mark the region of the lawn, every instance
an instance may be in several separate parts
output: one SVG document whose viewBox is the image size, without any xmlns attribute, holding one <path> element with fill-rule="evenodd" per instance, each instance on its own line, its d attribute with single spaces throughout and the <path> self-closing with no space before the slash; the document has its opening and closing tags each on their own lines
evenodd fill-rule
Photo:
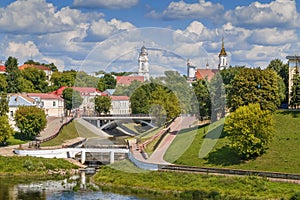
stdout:
<svg viewBox="0 0 300 200">
<path fill-rule="evenodd" d="M 265 154 L 253 160 L 247 161 L 245 162 L 239 159 L 238 155 L 230 149 L 228 145 L 229 141 L 226 137 L 222 137 L 219 139 L 215 139 L 214 135 L 216 135 L 222 127 L 222 122 L 206 134 L 211 134 L 211 140 L 217 141 L 215 146 L 209 154 L 203 158 L 199 158 L 199 153 L 204 140 L 204 136 L 210 126 L 203 127 L 197 130 L 197 132 L 189 131 L 184 132 L 176 137 L 165 155 L 165 160 L 173 162 L 177 164 L 210 167 L 219 167 L 254 170 L 265 171 L 285 172 L 292 173 L 300 173 L 300 122 L 300 113 L 289 111 L 279 111 L 274 115 L 275 127 L 274 138 Z M 194 138 L 191 145 L 183 146 L 184 140 L 190 140 L 190 138 Z M 178 152 L 183 148 L 188 148 L 182 155 Z"/>
<path fill-rule="evenodd" d="M 142 173 L 131 163 L 125 164 L 125 169 L 129 168 L 131 172 L 122 169 L 121 171 L 105 166 L 101 167 L 97 174 L 93 177 L 93 181 L 99 185 L 114 191 L 135 194 L 150 194 L 154 195 L 153 199 L 240 199 L 289 199 L 293 196 L 299 195 L 300 185 L 294 184 L 271 182 L 265 179 L 256 177 L 234 177 L 218 176 L 198 174 L 171 172 L 166 172 L 150 171 Z"/>
<path fill-rule="evenodd" d="M 75 120 L 73 121 L 64 127 L 63 128 L 57 137 L 49 141 L 42 143 L 41 147 L 52 146 L 56 146 L 61 145 L 64 141 L 73 139 L 77 137 L 81 137 L 90 138 L 97 137 L 99 136 L 95 134 L 85 127 L 79 123 L 78 124 Z"/>
</svg>

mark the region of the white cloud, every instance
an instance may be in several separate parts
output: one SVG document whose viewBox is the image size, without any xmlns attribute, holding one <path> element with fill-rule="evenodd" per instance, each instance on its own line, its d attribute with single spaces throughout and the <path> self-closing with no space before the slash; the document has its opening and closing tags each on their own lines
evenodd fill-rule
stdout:
<svg viewBox="0 0 300 200">
<path fill-rule="evenodd" d="M 25 43 L 9 42 L 8 45 L 4 51 L 4 53 L 7 57 L 10 56 L 16 57 L 19 61 L 19 64 L 24 64 L 22 63 L 32 57 L 36 57 L 41 55 L 40 51 L 34 43 L 33 41 L 29 41 Z"/>
<path fill-rule="evenodd" d="M 138 0 L 125 0 L 127 1 L 121 0 L 88 0 L 90 1 L 82 0 L 74 0 L 73 5 L 75 6 L 73 7 L 90 8 L 102 8 L 119 9 L 123 9 L 132 7 L 138 4 Z"/>
<path fill-rule="evenodd" d="M 281 45 L 298 41 L 298 37 L 295 31 L 296 30 L 279 30 L 276 28 L 267 28 L 263 29 L 260 29 L 254 30 L 249 39 L 250 44 L 251 43 L 265 45 Z"/>
<path fill-rule="evenodd" d="M 275 27 L 279 26 L 284 27 L 299 27 L 299 14 L 296 7 L 296 1 L 284 0 L 275 0 L 267 4 L 263 4 L 258 2 L 254 2 L 247 6 L 239 6 L 235 8 L 235 10 L 226 11 L 225 18 L 233 24 L 238 26 L 249 27 L 256 27 L 254 28 L 263 27 Z"/>
<path fill-rule="evenodd" d="M 205 0 L 199 0 L 199 2 L 190 4 L 185 2 L 182 0 L 178 2 L 171 2 L 165 10 L 161 13 L 159 13 L 154 10 L 150 11 L 147 15 L 149 17 L 158 18 L 162 18 L 167 20 L 184 19 L 195 19 L 200 18 L 216 20 L 221 20 L 220 16 L 222 15 L 224 11 L 224 7 L 220 4 L 218 3 L 214 4 L 209 1 L 206 2 Z"/>
</svg>

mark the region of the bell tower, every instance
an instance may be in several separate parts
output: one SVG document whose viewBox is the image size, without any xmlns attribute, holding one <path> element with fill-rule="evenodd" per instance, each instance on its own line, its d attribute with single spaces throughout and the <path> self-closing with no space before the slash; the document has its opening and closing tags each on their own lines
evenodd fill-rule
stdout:
<svg viewBox="0 0 300 200">
<path fill-rule="evenodd" d="M 228 67 L 227 59 L 227 55 L 224 45 L 224 37 L 222 37 L 222 46 L 221 50 L 219 54 L 219 62 L 218 69 L 220 70 L 224 69 Z"/>
<path fill-rule="evenodd" d="M 144 45 L 143 45 L 140 52 L 138 60 L 138 75 L 143 76 L 144 76 L 144 80 L 147 81 L 150 79 L 149 72 L 148 54 L 147 50 Z"/>
</svg>

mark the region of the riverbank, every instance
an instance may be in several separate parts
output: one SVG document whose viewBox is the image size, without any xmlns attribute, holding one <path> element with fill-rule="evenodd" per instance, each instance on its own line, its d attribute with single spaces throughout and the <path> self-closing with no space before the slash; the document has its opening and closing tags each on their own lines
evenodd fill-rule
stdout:
<svg viewBox="0 0 300 200">
<path fill-rule="evenodd" d="M 50 159 L 33 157 L 25 156 L 0 156 L 0 176 L 24 176 L 37 177 L 42 176 L 45 178 L 62 177 L 69 176 L 75 174 L 79 172 L 79 168 L 77 165 L 73 164 L 66 160 L 62 159 Z"/>
<path fill-rule="evenodd" d="M 173 172 L 145 171 L 135 170 L 135 166 L 131 165 L 130 163 L 126 163 L 126 168 L 124 169 L 112 166 L 113 167 L 105 166 L 101 167 L 97 174 L 93 176 L 93 181 L 103 189 L 115 192 L 120 192 L 124 194 L 128 193 L 136 195 L 141 194 L 154 195 L 156 199 L 164 198 L 181 199 L 203 199 L 205 198 L 212 199 L 291 199 L 292 197 L 300 194 L 300 185 L 295 184 L 271 182 L 266 179 L 252 176 L 244 177 L 238 177 L 218 176 L 198 174 Z"/>
</svg>

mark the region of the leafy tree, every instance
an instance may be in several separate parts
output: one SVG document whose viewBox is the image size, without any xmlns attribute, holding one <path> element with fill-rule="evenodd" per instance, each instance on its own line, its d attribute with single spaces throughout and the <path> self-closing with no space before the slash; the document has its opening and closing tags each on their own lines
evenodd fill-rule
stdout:
<svg viewBox="0 0 300 200">
<path fill-rule="evenodd" d="M 33 91 L 26 91 L 29 92 L 46 92 L 47 90 L 48 83 L 46 81 L 46 75 L 44 71 L 34 67 L 30 67 L 23 69 L 21 72 L 22 77 L 27 80 L 31 82 L 33 86 L 34 86 Z"/>
<path fill-rule="evenodd" d="M 0 92 L 7 92 L 7 90 L 8 84 L 6 79 L 6 75 L 2 74 L 0 74 Z"/>
<path fill-rule="evenodd" d="M 210 95 L 208 87 L 207 82 L 206 80 L 198 80 L 192 84 L 194 89 L 195 94 L 197 98 L 197 103 L 198 101 L 199 107 L 200 117 L 210 116 L 211 114 L 211 102 Z"/>
<path fill-rule="evenodd" d="M 18 67 L 18 63 L 16 58 L 12 57 L 9 57 L 7 61 L 5 63 L 6 70 L 7 76 L 7 81 L 8 85 L 7 92 L 10 93 L 17 93 L 22 91 L 22 86 L 20 83 L 21 73 Z"/>
<path fill-rule="evenodd" d="M 77 73 L 74 85 L 78 87 L 92 87 L 96 88 L 97 86 L 97 84 L 99 80 L 99 78 L 92 76 L 88 75 L 87 73 L 83 71 L 81 71 L 77 72 Z"/>
<path fill-rule="evenodd" d="M 19 79 L 20 85 L 22 85 L 22 92 L 28 92 L 26 93 L 35 92 L 35 87 L 32 82 L 22 77 Z"/>
<path fill-rule="evenodd" d="M 298 68 L 296 68 L 295 74 L 294 74 L 292 82 L 292 86 L 290 100 L 290 106 L 294 108 L 297 108 L 300 104 L 300 78 Z"/>
<path fill-rule="evenodd" d="M 96 96 L 95 99 L 95 110 L 100 116 L 102 113 L 106 114 L 110 111 L 111 105 L 111 98 L 108 96 Z"/>
<path fill-rule="evenodd" d="M 33 139 L 45 128 L 47 123 L 46 116 L 46 115 L 43 109 L 33 106 L 20 106 L 16 112 L 15 113 L 14 120 L 15 118 L 16 125 L 19 129 L 22 137 L 27 139 Z"/>
<path fill-rule="evenodd" d="M 150 98 L 151 92 L 147 89 L 151 86 L 148 84 L 140 87 L 135 90 L 134 91 L 130 97 L 130 103 L 131 109 L 133 114 L 147 114 L 149 113 L 150 105 Z"/>
<path fill-rule="evenodd" d="M 132 81 L 130 85 L 117 85 L 115 90 L 114 95 L 119 96 L 123 96 L 121 95 L 127 96 L 131 96 L 137 88 L 141 87 L 143 84 L 142 82 L 135 80 L 133 81 Z"/>
<path fill-rule="evenodd" d="M 1 92 L 0 95 L 0 116 L 7 116 L 7 114 L 9 111 L 8 98 L 6 93 Z"/>
<path fill-rule="evenodd" d="M 69 111 L 73 109 L 79 108 L 82 103 L 83 99 L 80 94 L 80 92 L 75 90 L 71 88 L 67 88 L 63 90 L 62 98 L 64 99 L 65 108 L 68 112 Z"/>
<path fill-rule="evenodd" d="M 264 111 L 265 110 L 275 111 L 280 104 L 280 96 L 281 98 L 280 89 L 278 83 L 280 81 L 280 77 L 273 70 L 265 69 L 267 70 L 262 70 L 258 68 L 254 69 L 244 68 L 239 70 L 238 74 L 234 77 L 227 95 L 227 106 L 233 111 L 237 109 L 238 107 L 250 104 L 251 103 L 259 103 Z"/>
<path fill-rule="evenodd" d="M 289 76 L 289 68 L 288 64 L 284 64 L 280 59 L 275 59 L 271 61 L 267 67 L 267 69 L 270 69 L 275 71 L 281 78 L 284 84 L 284 87 L 282 86 L 279 87 L 284 88 L 284 97 L 282 101 L 282 102 L 287 103 L 288 101 L 289 92 L 287 88 L 288 88 Z M 280 84 L 282 84 L 281 82 Z"/>
<path fill-rule="evenodd" d="M 52 77 L 51 75 L 51 80 L 50 80 L 56 88 L 56 89 L 61 87 L 62 86 L 67 86 L 69 87 L 74 86 L 75 80 L 76 80 L 77 72 L 74 70 L 69 70 L 71 71 L 57 72 L 53 72 Z"/>
<path fill-rule="evenodd" d="M 1 144 L 5 144 L 8 138 L 12 135 L 13 135 L 14 131 L 12 128 L 9 123 L 8 116 L 6 115 L 1 115 L 0 118 L 0 142 Z"/>
<path fill-rule="evenodd" d="M 98 83 L 97 88 L 97 89 L 101 91 L 105 91 L 107 89 L 115 89 L 116 85 L 116 80 L 113 75 L 107 73 L 101 78 L 100 79 Z"/>
<path fill-rule="evenodd" d="M 242 106 L 232 113 L 229 116 L 226 120 L 224 129 L 230 141 L 230 145 L 242 158 L 247 159 L 254 158 L 264 153 L 267 148 L 273 137 L 273 119 L 271 113 L 268 111 L 261 110 L 260 105 L 258 104 L 250 104 L 247 106 Z"/>
</svg>

